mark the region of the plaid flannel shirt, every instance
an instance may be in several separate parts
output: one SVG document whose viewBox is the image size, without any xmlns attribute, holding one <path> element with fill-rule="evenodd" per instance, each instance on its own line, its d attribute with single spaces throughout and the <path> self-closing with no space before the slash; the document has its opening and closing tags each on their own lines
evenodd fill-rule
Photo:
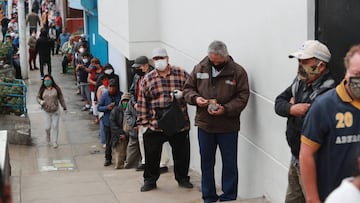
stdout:
<svg viewBox="0 0 360 203">
<path fill-rule="evenodd" d="M 137 124 L 142 126 L 148 127 L 152 130 L 157 131 L 162 131 L 158 127 L 156 113 L 156 109 L 160 108 L 164 108 L 168 106 L 172 103 L 172 98 L 171 93 L 175 90 L 183 90 L 186 81 L 189 75 L 186 71 L 181 68 L 169 65 L 170 69 L 169 73 L 164 77 L 160 76 L 157 71 L 158 70 L 153 70 L 144 76 L 143 80 L 141 82 L 140 92 L 137 103 Z M 182 98 L 177 100 L 187 122 L 187 124 L 183 130 L 189 130 L 190 126 L 189 116 L 187 110 L 187 105 L 184 99 Z"/>
</svg>

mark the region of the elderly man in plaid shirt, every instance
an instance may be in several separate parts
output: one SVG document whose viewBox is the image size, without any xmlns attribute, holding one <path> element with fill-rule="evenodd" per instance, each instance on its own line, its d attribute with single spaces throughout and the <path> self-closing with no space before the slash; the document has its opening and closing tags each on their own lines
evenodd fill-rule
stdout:
<svg viewBox="0 0 360 203">
<path fill-rule="evenodd" d="M 136 109 L 137 111 L 137 124 L 148 128 L 144 134 L 145 159 L 144 184 L 141 188 L 142 193 L 157 188 L 156 182 L 160 175 L 159 166 L 163 143 L 169 141 L 172 148 L 172 152 L 174 163 L 174 168 L 175 178 L 179 186 L 185 188 L 193 188 L 193 186 L 189 181 L 188 173 L 190 157 L 190 147 L 189 134 L 190 124 L 185 100 L 182 97 L 182 91 L 189 74 L 183 69 L 169 64 L 169 58 L 166 49 L 162 48 L 155 48 L 152 57 L 155 65 L 155 69 L 148 73 L 141 82 L 140 93 Z M 163 130 L 158 127 L 159 113 L 171 104 L 173 99 L 177 99 L 186 122 L 185 127 L 173 135 L 168 135 Z M 176 93 L 173 98 L 172 96 L 175 91 Z"/>
</svg>

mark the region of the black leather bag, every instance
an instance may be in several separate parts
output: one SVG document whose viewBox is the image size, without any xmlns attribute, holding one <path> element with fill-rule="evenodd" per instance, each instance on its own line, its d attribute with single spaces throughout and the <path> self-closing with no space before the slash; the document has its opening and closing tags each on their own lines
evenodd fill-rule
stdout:
<svg viewBox="0 0 360 203">
<path fill-rule="evenodd" d="M 182 111 L 177 101 L 174 97 L 173 101 L 168 107 L 160 109 L 157 109 L 156 112 L 158 119 L 158 127 L 163 130 L 166 135 L 171 136 L 172 136 L 178 132 L 185 127 L 186 123 L 186 121 Z"/>
</svg>

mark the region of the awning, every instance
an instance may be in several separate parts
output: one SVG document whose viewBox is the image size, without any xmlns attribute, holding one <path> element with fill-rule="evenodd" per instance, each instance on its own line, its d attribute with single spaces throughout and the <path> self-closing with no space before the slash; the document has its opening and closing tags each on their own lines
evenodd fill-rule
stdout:
<svg viewBox="0 0 360 203">
<path fill-rule="evenodd" d="M 82 10 L 84 9 L 82 5 L 81 4 L 81 0 L 68 0 L 68 7 L 75 9 Z"/>
</svg>

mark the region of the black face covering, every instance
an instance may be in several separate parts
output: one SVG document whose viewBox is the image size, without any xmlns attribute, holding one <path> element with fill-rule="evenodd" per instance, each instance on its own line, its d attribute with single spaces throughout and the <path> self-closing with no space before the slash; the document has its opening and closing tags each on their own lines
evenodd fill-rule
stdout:
<svg viewBox="0 0 360 203">
<path fill-rule="evenodd" d="M 135 73 L 140 76 L 144 76 L 145 74 L 146 73 L 141 70 L 143 69 L 135 69 Z"/>
<path fill-rule="evenodd" d="M 218 71 L 221 71 L 224 67 L 226 64 L 227 63 L 223 62 L 219 64 L 215 65 L 214 63 L 209 60 L 209 64 L 213 67 Z"/>
</svg>

